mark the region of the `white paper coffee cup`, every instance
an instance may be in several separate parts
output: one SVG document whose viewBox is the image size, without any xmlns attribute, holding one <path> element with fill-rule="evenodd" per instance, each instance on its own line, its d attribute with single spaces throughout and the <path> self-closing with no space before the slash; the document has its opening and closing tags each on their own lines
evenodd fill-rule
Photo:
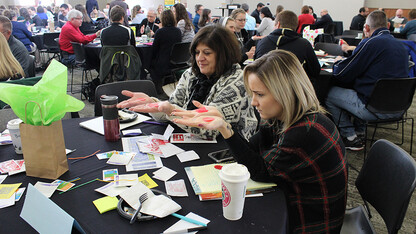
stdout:
<svg viewBox="0 0 416 234">
<path fill-rule="evenodd" d="M 16 154 L 23 154 L 22 150 L 22 146 L 20 132 L 19 126 L 22 121 L 21 119 L 13 119 L 8 122 L 7 127 L 9 130 L 11 137 L 12 141 Z"/>
<path fill-rule="evenodd" d="M 245 166 L 240 164 L 230 164 L 222 167 L 219 176 L 221 180 L 222 194 L 222 198 L 223 214 L 226 219 L 231 220 L 238 220 L 242 217 L 243 213 L 247 182 L 250 177 L 250 174 Z"/>
</svg>

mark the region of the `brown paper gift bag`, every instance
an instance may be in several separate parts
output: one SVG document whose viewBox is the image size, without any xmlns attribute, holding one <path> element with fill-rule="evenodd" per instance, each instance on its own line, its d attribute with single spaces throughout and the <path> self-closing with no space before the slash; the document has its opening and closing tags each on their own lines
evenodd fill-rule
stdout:
<svg viewBox="0 0 416 234">
<path fill-rule="evenodd" d="M 37 126 L 21 123 L 20 126 L 20 131 L 24 158 L 26 169 L 26 175 L 29 176 L 51 179 L 57 179 L 68 170 L 68 166 L 67 157 L 65 151 L 65 145 L 62 124 L 61 120 L 53 122 L 50 126 Z"/>
</svg>

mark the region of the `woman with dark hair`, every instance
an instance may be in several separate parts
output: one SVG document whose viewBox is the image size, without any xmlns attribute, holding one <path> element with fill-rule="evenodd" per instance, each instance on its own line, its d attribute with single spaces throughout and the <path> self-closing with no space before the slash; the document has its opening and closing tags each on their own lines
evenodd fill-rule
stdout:
<svg viewBox="0 0 416 234">
<path fill-rule="evenodd" d="M 205 8 L 203 11 L 198 23 L 198 27 L 201 28 L 208 25 L 212 25 L 213 24 L 211 16 L 211 10 Z"/>
<path fill-rule="evenodd" d="M 20 22 L 24 23 L 28 30 L 28 31 L 32 31 L 32 26 L 34 26 L 33 22 L 27 9 L 28 8 L 20 8 L 19 12 L 20 16 L 17 18 L 18 22 Z"/>
<path fill-rule="evenodd" d="M 235 133 L 236 129 L 224 120 L 223 114 L 214 107 L 202 105 L 196 102 L 197 107 L 208 110 L 204 112 L 176 110 L 172 114 L 178 117 L 173 122 L 192 127 L 219 131 L 223 137 L 237 162 L 247 167 L 253 180 L 279 184 L 279 189 L 283 190 L 286 196 L 289 216 L 289 229 L 286 233 L 340 233 L 346 206 L 348 178 L 347 163 L 344 144 L 335 124 L 326 116 L 326 112 L 320 105 L 312 85 L 297 57 L 293 53 L 283 50 L 274 50 L 254 61 L 244 69 L 244 82 L 248 95 L 252 97 L 251 104 L 260 113 L 261 121 L 258 132 L 247 141 Z M 264 207 L 261 209 L 275 209 L 272 207 Z"/>
<path fill-rule="evenodd" d="M 173 6 L 172 10 L 175 15 L 177 26 L 181 31 L 182 35 L 182 42 L 191 42 L 195 34 L 194 31 L 193 25 L 189 17 L 185 7 L 180 3 L 178 3 Z"/>
<path fill-rule="evenodd" d="M 297 33 L 301 34 L 302 26 L 305 24 L 314 24 L 315 20 L 313 16 L 309 13 L 309 7 L 306 5 L 304 5 L 301 9 L 301 15 L 298 16 L 298 22 Z"/>
<path fill-rule="evenodd" d="M 247 139 L 253 134 L 257 126 L 257 120 L 254 113 L 254 109 L 249 104 L 249 100 L 246 94 L 242 77 L 242 71 L 238 63 L 241 56 L 241 51 L 238 42 L 232 32 L 221 26 L 217 25 L 203 27 L 195 36 L 191 44 L 190 50 L 191 54 L 191 68 L 185 71 L 176 87 L 176 89 L 171 95 L 169 101 L 161 102 L 157 99 L 146 95 L 142 93 L 135 93 L 125 90 L 121 93 L 132 98 L 122 102 L 117 106 L 120 108 L 129 108 L 134 111 L 145 112 L 151 113 L 152 117 L 158 120 L 167 120 L 172 121 L 175 117 L 171 115 L 173 110 L 191 110 L 196 109 L 192 101 L 195 100 L 208 106 L 215 106 L 223 115 L 226 122 L 231 124 Z M 220 133 L 215 130 L 209 130 L 177 125 L 186 131 L 196 134 L 205 139 L 213 139 Z"/>
<path fill-rule="evenodd" d="M 269 8 L 267 7 L 263 7 L 260 11 L 260 17 L 261 21 L 260 25 L 256 28 L 255 29 L 257 32 L 258 35 L 259 36 L 252 38 L 257 40 L 262 38 L 268 35 L 274 30 L 274 26 L 275 24 L 273 16 Z"/>
<path fill-rule="evenodd" d="M 85 7 L 81 4 L 77 4 L 76 6 L 75 4 L 75 9 L 81 12 L 83 16 L 82 17 L 82 24 L 79 28 L 82 33 L 84 34 L 88 34 L 93 33 L 93 31 L 95 28 L 95 26 L 91 19 L 88 15 Z"/>
<path fill-rule="evenodd" d="M 37 9 L 37 14 L 42 20 L 42 22 L 46 21 L 47 23 L 48 17 L 43 7 L 42 6 L 38 6 Z"/>
<path fill-rule="evenodd" d="M 317 20 L 317 16 L 314 12 L 314 10 L 312 6 L 308 6 L 309 8 L 309 14 L 310 14 L 314 17 L 315 21 Z"/>
<path fill-rule="evenodd" d="M 170 73 L 170 53 L 174 44 L 180 42 L 182 38 L 180 30 L 176 27 L 176 21 L 173 12 L 170 10 L 164 10 L 161 14 L 161 24 L 163 27 L 156 31 L 154 38 L 152 56 L 152 63 L 150 69 L 150 74 L 153 81 L 156 87 L 158 95 L 166 96 L 162 88 L 163 84 L 163 77 Z"/>
</svg>

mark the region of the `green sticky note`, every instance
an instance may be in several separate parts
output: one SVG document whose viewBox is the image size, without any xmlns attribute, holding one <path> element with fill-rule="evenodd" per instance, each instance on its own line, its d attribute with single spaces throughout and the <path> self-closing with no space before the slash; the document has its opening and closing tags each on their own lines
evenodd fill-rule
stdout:
<svg viewBox="0 0 416 234">
<path fill-rule="evenodd" d="M 101 214 L 106 212 L 117 208 L 117 205 L 119 200 L 115 197 L 106 196 L 106 197 L 101 198 L 93 201 L 94 204 L 100 213 Z"/>
</svg>

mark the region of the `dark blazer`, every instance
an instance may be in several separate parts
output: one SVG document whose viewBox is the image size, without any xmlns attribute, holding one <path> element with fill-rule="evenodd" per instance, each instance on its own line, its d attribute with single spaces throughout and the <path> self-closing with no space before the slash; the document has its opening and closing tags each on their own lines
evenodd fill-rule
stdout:
<svg viewBox="0 0 416 234">
<path fill-rule="evenodd" d="M 148 22 L 148 19 L 146 18 L 144 18 L 141 23 L 139 27 L 139 30 L 144 24 L 145 29 L 147 25 L 148 25 L 151 30 L 155 33 L 156 33 L 156 32 L 159 28 L 158 26 L 153 23 Z M 158 24 L 160 23 L 160 21 L 157 17 L 155 21 L 155 23 Z M 137 31 L 140 32 L 140 30 Z"/>
<path fill-rule="evenodd" d="M 314 26 L 316 27 L 314 28 L 324 28 L 324 30 L 328 28 L 329 25 L 333 23 L 333 21 L 330 15 L 328 14 L 327 14 L 323 16 L 315 22 Z"/>
</svg>

